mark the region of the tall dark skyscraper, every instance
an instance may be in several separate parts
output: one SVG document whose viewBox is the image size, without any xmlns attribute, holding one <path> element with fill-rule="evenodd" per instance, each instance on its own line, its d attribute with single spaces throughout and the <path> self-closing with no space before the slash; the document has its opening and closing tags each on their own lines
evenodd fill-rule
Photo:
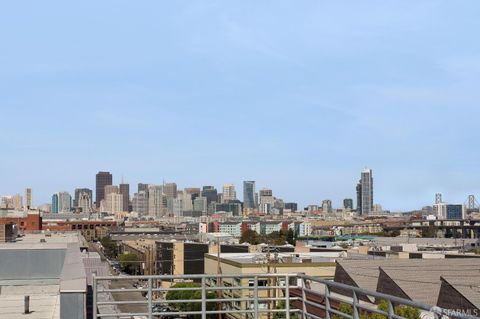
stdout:
<svg viewBox="0 0 480 319">
<path fill-rule="evenodd" d="M 51 214 L 52 213 L 58 213 L 59 211 L 58 193 L 56 193 L 52 195 Z"/>
<path fill-rule="evenodd" d="M 143 191 L 144 192 L 148 192 L 148 184 L 142 183 L 138 183 L 138 185 L 137 192 L 139 193 Z"/>
<path fill-rule="evenodd" d="M 243 184 L 243 192 L 244 208 L 248 208 L 253 209 L 256 207 L 255 198 L 255 181 L 244 181 Z"/>
<path fill-rule="evenodd" d="M 202 197 L 208 198 L 207 199 L 207 203 L 209 204 L 212 202 L 217 202 L 217 191 L 214 186 L 203 186 L 202 191 Z"/>
<path fill-rule="evenodd" d="M 365 168 L 361 174 L 361 178 L 356 188 L 357 192 L 357 213 L 363 216 L 367 216 L 373 212 L 373 183 L 372 170 Z"/>
<path fill-rule="evenodd" d="M 119 185 L 119 191 L 123 196 L 123 211 L 129 211 L 130 196 L 129 189 L 129 184 L 125 184 L 123 183 Z"/>
<path fill-rule="evenodd" d="M 298 207 L 297 203 L 291 202 L 287 203 L 285 203 L 285 209 L 290 210 L 293 212 L 296 212 L 298 208 Z"/>
<path fill-rule="evenodd" d="M 344 208 L 348 210 L 352 210 L 353 208 L 353 200 L 349 198 L 347 198 L 343 200 L 343 204 Z"/>
<path fill-rule="evenodd" d="M 362 200 L 362 188 L 360 180 L 356 187 L 357 206 L 356 212 L 359 214 L 361 214 Z"/>
<path fill-rule="evenodd" d="M 96 174 L 96 207 L 98 208 L 100 207 L 100 203 L 105 197 L 105 186 L 110 185 L 112 185 L 112 174 L 109 173 L 111 172 L 100 172 Z"/>
</svg>

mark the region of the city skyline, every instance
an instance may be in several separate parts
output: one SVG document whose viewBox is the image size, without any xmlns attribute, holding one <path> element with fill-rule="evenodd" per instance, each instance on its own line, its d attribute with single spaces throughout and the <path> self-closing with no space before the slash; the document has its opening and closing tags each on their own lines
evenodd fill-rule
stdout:
<svg viewBox="0 0 480 319">
<path fill-rule="evenodd" d="M 58 190 L 53 192 L 49 195 L 50 200 L 43 201 L 39 200 L 34 203 L 34 207 L 46 204 L 52 204 L 53 197 L 60 193 L 68 193 L 71 198 L 71 207 L 76 206 L 76 200 L 81 193 L 88 191 L 91 205 L 95 206 L 95 199 L 93 194 L 106 186 L 115 189 L 117 193 L 124 194 L 122 207 L 125 207 L 126 203 L 132 200 L 134 194 L 138 191 L 137 187 L 144 188 L 149 185 L 153 187 L 168 186 L 175 186 L 175 190 L 182 191 L 205 187 L 214 187 L 216 193 L 220 194 L 227 187 L 233 187 L 234 192 L 239 190 L 239 194 L 244 193 L 241 197 L 235 197 L 242 200 L 245 205 L 245 183 L 249 184 L 253 182 L 254 197 L 259 196 L 263 190 L 272 191 L 275 198 L 281 199 L 286 203 L 293 203 L 298 204 L 299 209 L 307 208 L 308 205 L 317 205 L 321 208 L 324 201 L 330 201 L 333 209 L 345 207 L 345 201 L 353 201 L 351 206 L 359 211 L 358 201 L 360 193 L 362 197 L 372 198 L 373 194 L 373 189 L 377 190 L 372 179 L 373 169 L 366 167 L 359 172 L 360 180 L 358 183 L 353 183 L 354 193 L 351 197 L 347 196 L 338 196 L 339 200 L 325 197 L 306 203 L 302 203 L 294 198 L 284 197 L 276 193 L 275 189 L 266 185 L 261 185 L 260 188 L 255 188 L 258 183 L 254 180 L 245 180 L 237 183 L 233 182 L 224 183 L 220 185 L 214 185 L 208 183 L 200 185 L 193 185 L 185 186 L 177 184 L 176 181 L 168 181 L 168 183 L 164 180 L 160 183 L 146 183 L 144 180 L 137 183 L 130 183 L 124 179 L 123 174 L 119 181 L 111 171 L 98 171 L 94 176 L 107 176 L 107 185 L 101 184 L 99 188 L 95 187 L 96 182 L 91 186 L 76 186 L 73 190 L 67 189 Z M 438 196 L 445 199 L 444 203 L 451 203 L 462 204 L 468 200 L 470 193 L 462 198 L 452 198 L 449 194 L 437 193 L 432 194 L 431 201 L 410 209 L 393 210 L 386 206 L 380 201 L 372 201 L 366 213 L 362 212 L 359 214 L 367 216 L 373 212 L 374 208 L 373 206 L 379 204 L 385 210 L 393 213 L 398 212 L 406 212 L 420 209 L 426 206 L 432 206 L 437 202 Z M 363 192 L 361 186 L 362 180 L 370 184 L 369 189 L 367 193 Z M 16 196 L 20 194 L 14 192 L 12 193 L 0 193 L 0 196 Z M 32 187 L 24 189 L 30 193 L 30 200 L 32 200 Z M 128 194 L 128 201 L 125 201 L 125 194 Z M 19 200 L 22 201 L 21 195 Z M 365 180 L 363 176 L 367 176 Z"/>
<path fill-rule="evenodd" d="M 242 180 L 254 179 L 260 185 L 272 188 L 280 197 L 304 204 L 330 199 L 338 205 L 344 197 L 356 198 L 354 186 L 360 169 L 367 165 L 375 170 L 375 200 L 391 210 L 410 210 L 431 202 L 432 194 L 442 192 L 450 201 L 461 202 L 469 194 L 480 194 L 480 175 L 476 163 L 480 150 L 474 146 L 478 138 L 480 57 L 480 45 L 474 39 L 480 23 L 476 13 L 480 3 L 439 1 L 382 3 L 368 0 L 354 3 L 328 2 L 298 2 L 275 5 L 248 2 L 165 3 L 146 1 L 142 5 L 111 2 L 77 4 L 74 10 L 53 0 L 30 4 L 28 10 L 16 2 L 5 3 L 0 11 L 0 33 L 4 42 L 0 64 L 0 106 L 2 117 L 0 176 L 0 194 L 21 193 L 26 186 L 32 187 L 37 200 L 46 202 L 53 192 L 83 187 L 93 188 L 91 176 L 99 170 L 109 170 L 116 176 L 125 175 L 130 183 L 174 181 L 179 185 L 221 185 L 233 181 L 240 192 Z"/>
</svg>

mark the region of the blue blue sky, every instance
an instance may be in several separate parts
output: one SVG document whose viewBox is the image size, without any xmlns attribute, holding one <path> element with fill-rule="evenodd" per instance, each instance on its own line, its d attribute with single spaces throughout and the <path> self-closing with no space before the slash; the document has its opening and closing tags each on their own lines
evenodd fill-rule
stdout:
<svg viewBox="0 0 480 319">
<path fill-rule="evenodd" d="M 479 149 L 480 91 L 480 3 L 476 1 L 336 1 L 100 1 L 84 1 L 74 4 L 63 1 L 11 1 L 0 4 L 0 195 L 21 192 L 26 185 L 34 188 L 34 203 L 48 202 L 52 192 L 94 186 L 94 175 L 99 170 L 110 170 L 118 183 L 122 174 L 129 183 L 175 181 L 181 187 L 235 183 L 240 194 L 242 180 L 257 180 L 257 188 L 272 187 L 276 196 L 305 205 L 330 198 L 337 207 L 344 197 L 355 197 L 355 184 L 364 165 L 374 169 L 375 201 L 392 210 L 408 210 L 432 203 L 435 192 L 443 192 L 445 201 L 463 202 L 469 193 L 480 195 Z"/>
</svg>

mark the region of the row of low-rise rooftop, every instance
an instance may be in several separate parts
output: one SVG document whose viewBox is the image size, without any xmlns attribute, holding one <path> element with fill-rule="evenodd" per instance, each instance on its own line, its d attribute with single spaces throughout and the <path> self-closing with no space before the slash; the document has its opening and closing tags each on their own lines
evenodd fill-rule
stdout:
<svg viewBox="0 0 480 319">
<path fill-rule="evenodd" d="M 203 274 L 216 275 L 221 268 L 222 274 L 303 273 L 313 276 L 353 284 L 340 278 L 338 274 L 343 268 L 355 269 L 349 276 L 367 277 L 378 270 L 378 275 L 373 280 L 383 280 L 380 269 L 388 274 L 387 270 L 398 265 L 405 268 L 404 276 L 408 276 L 419 265 L 434 265 L 435 261 L 429 261 L 431 252 L 424 252 L 423 256 L 418 255 L 424 245 L 435 244 L 436 239 L 423 239 L 416 243 L 396 243 L 387 238 L 379 250 L 381 239 L 376 238 L 376 242 L 367 241 L 355 246 L 327 245 L 323 242 L 307 241 L 298 241 L 296 246 L 290 245 L 279 245 L 221 244 L 218 253 L 218 242 L 212 241 L 201 243 L 198 238 L 193 240 L 158 240 L 141 238 L 136 240 L 117 239 L 120 254 L 128 253 L 137 255 L 143 265 L 141 273 L 149 275 L 199 275 Z M 92 274 L 109 275 L 109 269 L 97 253 L 87 253 L 89 247 L 80 230 L 66 232 L 45 230 L 39 233 L 25 233 L 11 242 L 0 245 L 0 267 L 2 276 L 0 298 L 6 306 L 4 314 L 21 317 L 22 295 L 13 292 L 31 291 L 32 311 L 52 311 L 52 318 L 80 318 L 91 310 L 87 301 L 88 295 L 88 285 L 92 283 Z M 475 255 L 469 255 L 454 246 L 442 252 L 435 252 L 445 258 L 452 257 L 463 258 L 453 262 L 450 272 L 440 273 L 442 269 L 438 267 L 436 285 L 442 285 L 444 281 L 462 286 L 459 276 L 461 268 L 473 265 L 466 275 L 474 275 L 477 259 L 467 259 Z M 439 290 L 434 304 L 431 299 L 422 299 L 416 294 L 408 295 L 411 300 L 419 300 L 434 305 L 444 299 Z M 398 290 L 373 290 L 392 294 L 398 296 L 402 290 L 401 286 Z M 43 310 L 34 310 L 40 300 L 45 302 Z M 439 239 L 439 245 L 450 244 L 444 239 Z M 357 273 L 364 268 L 368 268 L 365 274 Z M 364 286 L 371 290 L 374 286 Z M 47 295 L 39 296 L 47 290 Z M 62 310 L 62 305 L 70 306 Z M 450 263 L 450 259 L 441 262 Z M 464 294 L 473 293 L 467 290 Z M 167 280 L 164 285 L 169 286 Z M 385 254 L 379 255 L 382 250 Z"/>
</svg>

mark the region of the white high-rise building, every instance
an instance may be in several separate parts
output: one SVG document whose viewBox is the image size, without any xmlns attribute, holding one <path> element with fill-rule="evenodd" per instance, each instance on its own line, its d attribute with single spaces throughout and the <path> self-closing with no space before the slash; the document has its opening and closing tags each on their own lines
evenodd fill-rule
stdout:
<svg viewBox="0 0 480 319">
<path fill-rule="evenodd" d="M 27 210 L 33 208 L 32 195 L 32 189 L 30 188 L 26 188 L 25 191 L 25 209 Z"/>
<path fill-rule="evenodd" d="M 16 210 L 22 210 L 23 206 L 23 199 L 21 195 L 20 194 L 16 194 L 12 197 L 13 207 Z"/>
<path fill-rule="evenodd" d="M 102 200 L 101 207 L 102 212 L 106 212 L 114 214 L 123 211 L 123 196 L 124 195 L 120 194 L 119 187 L 114 185 L 106 185 L 104 189 L 104 200 Z"/>
<path fill-rule="evenodd" d="M 78 203 L 77 204 L 80 209 L 81 207 L 82 212 L 85 213 L 92 213 L 93 211 L 93 207 L 92 198 L 91 198 L 89 193 L 85 192 L 81 192 L 79 195 Z"/>
<path fill-rule="evenodd" d="M 332 205 L 332 201 L 327 199 L 322 201 L 322 210 L 324 214 L 331 214 L 333 211 Z"/>
<path fill-rule="evenodd" d="M 236 193 L 235 186 L 232 184 L 225 184 L 223 187 L 223 202 L 227 203 L 231 200 L 236 200 Z"/>
<path fill-rule="evenodd" d="M 140 192 L 134 194 L 134 197 L 132 201 L 132 207 L 133 211 L 137 213 L 141 216 L 144 216 L 148 214 L 148 195 L 146 191 L 138 191 Z"/>
<path fill-rule="evenodd" d="M 123 211 L 123 195 L 118 193 L 110 192 L 112 193 L 105 194 L 105 198 L 103 201 L 104 204 L 103 211 L 106 212 L 114 214 L 118 213 Z"/>
<path fill-rule="evenodd" d="M 164 208 L 165 207 L 164 202 L 163 187 L 159 185 L 149 185 L 148 188 L 148 215 L 152 217 L 160 217 L 162 214 L 162 208 Z"/>
<path fill-rule="evenodd" d="M 208 202 L 206 197 L 197 197 L 193 202 L 193 210 L 196 211 L 200 211 L 206 213 L 207 211 L 207 204 Z"/>
<path fill-rule="evenodd" d="M 193 207 L 192 194 L 185 191 L 182 194 L 182 210 L 185 211 L 192 211 L 193 209 Z"/>
<path fill-rule="evenodd" d="M 182 199 L 180 198 L 167 198 L 167 207 L 170 213 L 174 215 L 173 216 L 177 217 L 181 217 L 182 215 L 183 210 L 182 209 Z"/>
<path fill-rule="evenodd" d="M 275 198 L 273 197 L 273 193 L 271 189 L 263 188 L 265 189 L 260 190 L 259 195 L 259 204 L 260 212 L 266 214 L 270 213 L 270 211 L 273 207 L 275 203 Z"/>
<path fill-rule="evenodd" d="M 14 205 L 13 204 L 13 197 L 9 195 L 5 195 L 1 197 L 1 208 L 6 209 L 12 209 Z"/>
<path fill-rule="evenodd" d="M 437 219 L 447 219 L 447 203 L 440 202 L 436 202 L 433 206 L 433 212 Z"/>
</svg>

